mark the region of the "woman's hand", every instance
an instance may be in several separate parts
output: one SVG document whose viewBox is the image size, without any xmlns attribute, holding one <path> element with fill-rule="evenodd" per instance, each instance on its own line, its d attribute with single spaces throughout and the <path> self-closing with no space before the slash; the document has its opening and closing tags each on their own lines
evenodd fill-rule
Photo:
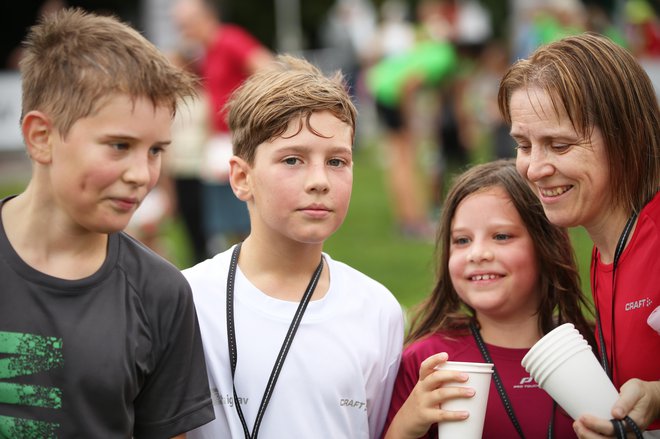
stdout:
<svg viewBox="0 0 660 439">
<path fill-rule="evenodd" d="M 652 422 L 660 417 L 660 381 L 649 382 L 636 379 L 631 379 L 621 387 L 619 397 L 612 410 L 612 417 L 616 419 L 622 419 L 627 415 L 633 420 L 643 432 Z M 610 421 L 592 416 L 586 415 L 580 417 L 573 425 L 576 432 L 581 439 L 597 439 L 615 436 L 614 429 Z"/>
<path fill-rule="evenodd" d="M 432 424 L 447 421 L 458 421 L 466 419 L 470 414 L 466 411 L 449 411 L 441 409 L 440 404 L 447 400 L 457 398 L 468 398 L 474 395 L 474 389 L 467 387 L 443 387 L 446 383 L 455 382 L 466 382 L 469 376 L 463 372 L 444 370 L 437 370 L 436 367 L 448 360 L 448 355 L 443 352 L 427 358 L 421 364 L 419 374 L 419 380 L 408 397 L 395 416 L 386 434 L 384 439 L 394 439 L 417 438 L 427 433 Z"/>
</svg>

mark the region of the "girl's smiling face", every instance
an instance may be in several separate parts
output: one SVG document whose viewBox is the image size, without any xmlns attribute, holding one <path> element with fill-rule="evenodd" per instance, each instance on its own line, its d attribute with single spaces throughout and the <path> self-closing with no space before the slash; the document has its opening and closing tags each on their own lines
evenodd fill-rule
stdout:
<svg viewBox="0 0 660 439">
<path fill-rule="evenodd" d="M 505 190 L 500 185 L 483 189 L 468 196 L 459 203 L 452 221 L 451 229 L 449 259 L 449 271 L 453 286 L 461 299 L 476 311 L 477 315 L 484 314 L 498 320 L 523 317 L 528 318 L 537 312 L 540 300 L 538 291 L 539 271 L 534 244 L 519 214 Z"/>
</svg>

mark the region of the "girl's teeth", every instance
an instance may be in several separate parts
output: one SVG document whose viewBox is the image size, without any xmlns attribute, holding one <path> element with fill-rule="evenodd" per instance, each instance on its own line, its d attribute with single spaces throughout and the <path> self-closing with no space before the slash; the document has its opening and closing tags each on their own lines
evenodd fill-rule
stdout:
<svg viewBox="0 0 660 439">
<path fill-rule="evenodd" d="M 496 275 L 492 274 L 485 274 L 483 275 L 477 275 L 472 277 L 472 280 L 477 281 L 484 280 L 488 280 L 495 279 L 496 277 Z"/>
</svg>

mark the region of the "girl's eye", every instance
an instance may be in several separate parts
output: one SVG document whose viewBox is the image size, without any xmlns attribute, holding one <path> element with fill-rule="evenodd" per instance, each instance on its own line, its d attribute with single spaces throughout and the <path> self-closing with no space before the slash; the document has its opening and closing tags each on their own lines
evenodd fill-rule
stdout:
<svg viewBox="0 0 660 439">
<path fill-rule="evenodd" d="M 504 241 L 510 239 L 511 237 L 510 235 L 502 233 L 499 233 L 494 236 L 494 239 L 500 241 Z"/>
<path fill-rule="evenodd" d="M 466 237 L 457 237 L 452 239 L 452 244 L 457 245 L 464 245 L 469 243 L 469 239 Z"/>
</svg>

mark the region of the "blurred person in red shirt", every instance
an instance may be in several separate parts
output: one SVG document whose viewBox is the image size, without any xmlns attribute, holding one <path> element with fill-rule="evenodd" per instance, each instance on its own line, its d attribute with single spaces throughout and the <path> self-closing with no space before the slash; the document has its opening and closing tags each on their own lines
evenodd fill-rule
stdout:
<svg viewBox="0 0 660 439">
<path fill-rule="evenodd" d="M 232 92 L 250 75 L 273 60 L 271 51 L 244 29 L 234 24 L 223 23 L 220 18 L 220 11 L 214 0 L 178 0 L 173 7 L 173 17 L 182 37 L 189 42 L 200 45 L 202 52 L 200 63 L 200 74 L 204 88 L 209 99 L 211 115 L 211 134 L 206 146 L 202 175 L 205 183 L 203 190 L 203 210 L 208 252 L 213 255 L 248 235 L 250 229 L 247 209 L 244 203 L 236 198 L 229 184 L 229 159 L 232 154 L 231 140 L 223 108 Z"/>
</svg>

